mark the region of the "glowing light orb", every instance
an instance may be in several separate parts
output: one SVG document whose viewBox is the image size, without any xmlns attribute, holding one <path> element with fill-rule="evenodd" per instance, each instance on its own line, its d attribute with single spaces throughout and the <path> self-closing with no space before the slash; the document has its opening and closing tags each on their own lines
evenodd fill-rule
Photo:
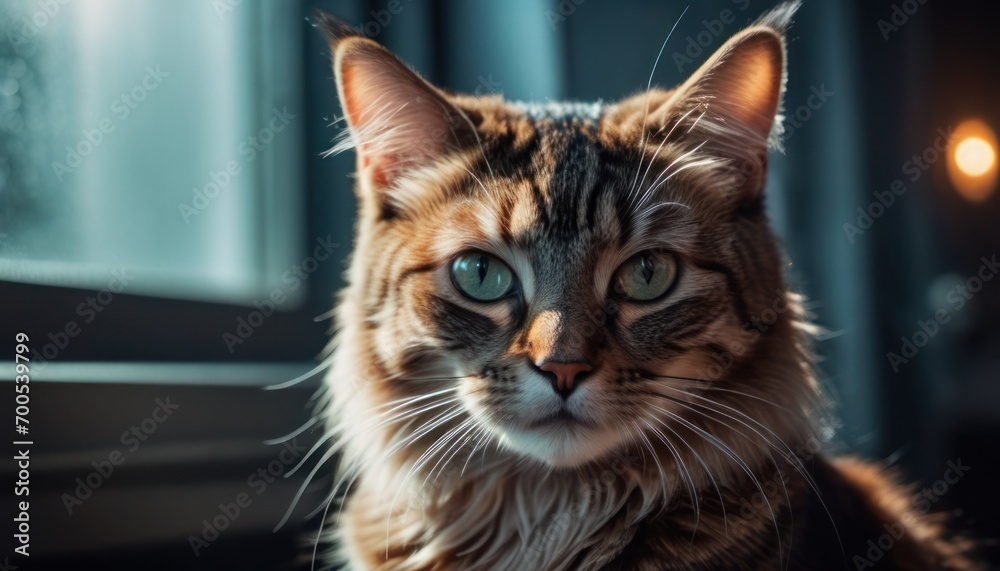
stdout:
<svg viewBox="0 0 1000 571">
<path fill-rule="evenodd" d="M 972 202 L 982 202 L 989 198 L 996 188 L 998 175 L 997 154 L 997 138 L 991 128 L 980 120 L 967 120 L 955 128 L 948 153 L 948 175 L 956 191 L 964 198 Z"/>
</svg>

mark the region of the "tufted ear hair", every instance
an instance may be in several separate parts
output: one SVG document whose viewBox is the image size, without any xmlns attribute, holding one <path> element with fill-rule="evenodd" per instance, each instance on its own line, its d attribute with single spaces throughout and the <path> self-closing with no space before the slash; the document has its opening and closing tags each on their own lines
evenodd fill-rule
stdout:
<svg viewBox="0 0 1000 571">
<path fill-rule="evenodd" d="M 474 127 L 464 113 L 451 103 L 446 95 L 428 82 L 388 50 L 349 25 L 324 12 L 317 12 L 316 23 L 326 33 L 333 57 L 337 88 L 351 138 L 346 146 L 354 146 L 358 154 L 358 173 L 364 186 L 376 192 L 389 189 L 410 170 L 432 163 L 450 153 L 474 143 L 476 139 Z"/>
<path fill-rule="evenodd" d="M 759 197 L 764 183 L 768 148 L 779 145 L 782 130 L 780 110 L 785 86 L 785 33 L 800 2 L 794 1 L 780 5 L 731 38 L 680 86 L 671 92 L 655 91 L 638 95 L 618 105 L 632 115 L 643 113 L 642 126 L 645 140 L 657 143 L 665 137 L 682 138 L 700 147 L 701 154 L 715 158 L 731 172 L 735 191 L 747 201 Z"/>
</svg>

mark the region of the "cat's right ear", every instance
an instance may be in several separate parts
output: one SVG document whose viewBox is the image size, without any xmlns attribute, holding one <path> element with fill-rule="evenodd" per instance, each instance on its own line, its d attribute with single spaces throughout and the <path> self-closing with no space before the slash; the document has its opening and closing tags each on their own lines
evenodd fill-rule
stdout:
<svg viewBox="0 0 1000 571">
<path fill-rule="evenodd" d="M 429 164 L 475 141 L 475 131 L 468 118 L 448 100 L 446 95 L 426 81 L 388 50 L 349 25 L 324 12 L 316 12 L 316 23 L 326 33 L 332 53 L 338 92 L 350 134 L 350 142 L 357 150 L 359 175 L 363 183 L 377 190 L 388 190 L 410 171 Z"/>
</svg>

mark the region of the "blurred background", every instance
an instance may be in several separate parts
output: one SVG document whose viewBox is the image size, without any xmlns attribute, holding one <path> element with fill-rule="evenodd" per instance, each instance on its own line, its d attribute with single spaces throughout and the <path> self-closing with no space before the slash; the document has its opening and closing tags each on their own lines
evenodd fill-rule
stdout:
<svg viewBox="0 0 1000 571">
<path fill-rule="evenodd" d="M 328 312 L 351 249 L 353 156 L 320 157 L 337 135 L 338 106 L 326 45 L 306 19 L 316 7 L 335 13 L 394 50 L 432 81 L 453 90 L 525 100 L 614 100 L 644 88 L 661 45 L 687 3 L 664 0 L 174 0 L 5 0 L 0 6 L 0 333 L 4 349 L 2 425 L 13 425 L 16 334 L 25 333 L 31 357 L 30 428 L 30 476 L 30 560 L 6 549 L 0 561 L 32 569 L 100 566 L 105 569 L 292 569 L 306 557 L 329 484 L 329 465 L 308 452 L 320 433 L 311 424 L 315 376 L 281 391 L 262 389 L 309 373 L 328 339 Z M 918 485 L 913 496 L 951 515 L 957 527 L 983 540 L 984 556 L 1000 562 L 995 539 L 1000 535 L 1000 325 L 1000 199 L 997 195 L 997 131 L 1000 127 L 1000 46 L 993 41 L 1000 3 L 924 0 L 809 0 L 790 31 L 785 150 L 772 156 L 768 195 L 771 218 L 787 246 L 793 285 L 808 296 L 815 319 L 827 332 L 818 344 L 824 380 L 842 423 L 831 447 L 889 463 Z M 775 3 L 755 0 L 693 1 L 662 54 L 653 83 L 667 87 L 681 82 L 729 37 Z M 15 512 L 15 498 L 4 484 L 3 521 Z M 5 483 L 18 477 L 13 460 L 0 464 Z"/>
</svg>

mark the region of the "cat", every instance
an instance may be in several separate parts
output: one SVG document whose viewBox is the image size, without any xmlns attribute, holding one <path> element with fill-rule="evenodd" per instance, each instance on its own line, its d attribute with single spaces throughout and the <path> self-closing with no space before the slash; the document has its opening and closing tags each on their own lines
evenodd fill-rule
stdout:
<svg viewBox="0 0 1000 571">
<path fill-rule="evenodd" d="M 783 255 L 765 214 L 763 193 L 769 149 L 781 145 L 781 105 L 785 82 L 785 32 L 799 3 L 779 5 L 731 38 L 684 83 L 673 90 L 651 88 L 616 103 L 519 103 L 500 96 L 459 96 L 434 87 L 378 43 L 325 12 L 316 16 L 329 41 L 347 134 L 330 152 L 356 150 L 359 211 L 355 246 L 336 314 L 337 330 L 329 357 L 327 419 L 340 467 L 334 490 L 344 496 L 327 517 L 329 550 L 321 561 L 355 570 L 680 570 L 975 569 L 966 543 L 948 533 L 942 522 L 914 509 L 905 490 L 880 468 L 849 458 L 830 459 L 821 448 L 829 427 L 809 342 L 817 332 L 785 280 Z"/>
</svg>

